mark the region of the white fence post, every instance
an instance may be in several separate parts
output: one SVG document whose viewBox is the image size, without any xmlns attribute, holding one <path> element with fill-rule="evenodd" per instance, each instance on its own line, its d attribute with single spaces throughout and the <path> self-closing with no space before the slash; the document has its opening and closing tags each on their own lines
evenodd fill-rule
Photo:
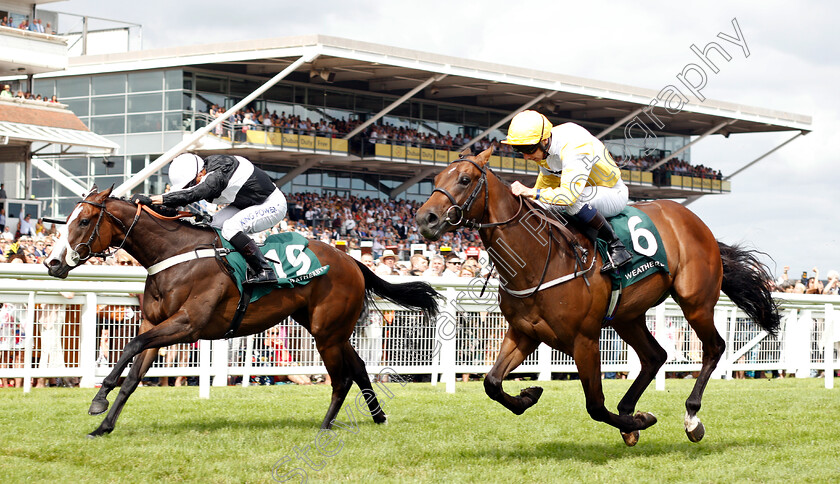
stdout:
<svg viewBox="0 0 840 484">
<path fill-rule="evenodd" d="M 655 308 L 655 337 L 659 342 L 661 346 L 664 346 L 663 342 L 665 338 L 665 302 L 664 302 Z M 655 380 L 655 389 L 660 391 L 665 390 L 665 365 L 663 365 L 657 373 Z"/>
<path fill-rule="evenodd" d="M 34 291 L 29 293 L 26 314 L 24 324 L 24 365 L 23 392 L 27 393 L 31 392 L 33 343 L 34 333 L 35 296 L 35 295 Z"/>
<path fill-rule="evenodd" d="M 637 353 L 635 351 L 630 345 L 627 345 L 627 358 L 628 372 L 627 379 L 631 380 L 635 380 L 641 372 L 641 363 Z"/>
<path fill-rule="evenodd" d="M 835 331 L 835 314 L 833 304 L 825 303 L 825 320 L 823 340 L 825 342 L 824 347 L 824 359 L 825 369 L 824 371 L 825 389 L 834 389 L 834 374 L 835 366 L 834 361 Z"/>
<path fill-rule="evenodd" d="M 213 356 L 212 366 L 213 368 L 213 381 L 212 386 L 219 387 L 227 386 L 229 364 L 228 363 L 228 339 L 212 340 Z"/>
<path fill-rule="evenodd" d="M 252 367 L 252 363 L 254 340 L 254 335 L 248 335 L 246 338 L 246 344 L 244 360 L 242 382 L 242 386 L 245 387 L 249 386 L 250 382 L 251 373 Z"/>
<path fill-rule="evenodd" d="M 796 378 L 806 378 L 810 377 L 810 358 L 811 350 L 810 339 L 811 329 L 813 326 L 812 310 L 804 310 L 800 319 L 796 322 L 796 335 L 795 339 L 796 343 L 794 350 L 796 370 Z"/>
<path fill-rule="evenodd" d="M 729 356 L 734 353 L 733 348 L 734 333 L 736 326 L 729 323 L 726 310 L 720 310 L 716 308 L 714 311 L 714 324 L 716 329 L 722 336 L 726 342 L 726 348 L 722 357 L 718 364 L 718 366 L 712 374 L 712 378 L 717 379 L 724 377 L 728 380 L 733 379 L 733 367 L 735 362 L 728 364 Z"/>
<path fill-rule="evenodd" d="M 538 381 L 551 381 L 551 353 L 552 349 L 544 343 L 541 343 L 538 347 Z"/>
<path fill-rule="evenodd" d="M 210 364 L 211 350 L 211 341 L 207 340 L 199 340 L 199 396 L 203 399 L 210 399 L 210 386 L 211 368 Z"/>
<path fill-rule="evenodd" d="M 436 339 L 441 342 L 440 353 L 440 363 L 442 368 L 441 379 L 446 385 L 446 393 L 455 393 L 455 383 L 456 379 L 455 375 L 456 353 L 457 317 L 457 304 L 456 300 L 457 294 L 455 287 L 449 287 L 445 292 L 445 296 L 446 300 L 445 309 L 438 317 L 436 323 Z"/>
<path fill-rule="evenodd" d="M 80 383 L 80 387 L 85 388 L 93 388 L 95 385 L 96 373 L 96 354 L 97 350 L 96 337 L 96 321 L 97 299 L 96 293 L 85 293 L 85 300 L 80 317 L 79 365 L 81 374 Z"/>
</svg>

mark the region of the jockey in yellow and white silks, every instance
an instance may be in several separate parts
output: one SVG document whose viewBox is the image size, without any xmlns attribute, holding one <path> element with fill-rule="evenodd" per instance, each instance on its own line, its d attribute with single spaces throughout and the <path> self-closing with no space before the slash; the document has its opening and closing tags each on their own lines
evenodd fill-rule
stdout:
<svg viewBox="0 0 840 484">
<path fill-rule="evenodd" d="M 630 261 L 632 257 L 604 217 L 614 216 L 621 212 L 628 202 L 628 190 L 621 178 L 621 172 L 602 142 L 582 127 L 573 123 L 565 123 L 554 127 L 546 117 L 535 111 L 528 110 L 517 114 L 511 122 L 507 138 L 501 143 L 509 144 L 527 160 L 536 162 L 540 167 L 540 172 L 533 188 L 524 185 L 517 181 L 513 183 L 511 189 L 514 195 L 521 195 L 543 202 L 563 207 L 565 212 L 597 231 L 599 237 L 608 242 L 609 261 L 605 261 L 601 272 L 610 271 Z"/>
</svg>

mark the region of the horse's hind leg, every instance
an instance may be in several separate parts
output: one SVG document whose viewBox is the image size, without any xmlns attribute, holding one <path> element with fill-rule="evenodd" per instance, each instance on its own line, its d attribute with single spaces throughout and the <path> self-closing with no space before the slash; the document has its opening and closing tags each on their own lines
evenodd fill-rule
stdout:
<svg viewBox="0 0 840 484">
<path fill-rule="evenodd" d="M 332 393 L 330 405 L 321 426 L 322 429 L 330 429 L 353 383 L 352 364 L 345 356 L 346 352 L 344 345 L 350 346 L 349 340 L 345 342 L 328 346 L 317 345 L 320 354 L 331 380 L 332 389 Z"/>
<path fill-rule="evenodd" d="M 592 419 L 609 424 L 619 429 L 624 434 L 628 434 L 645 429 L 656 423 L 656 418 L 648 413 L 638 413 L 634 416 L 626 415 L 618 415 L 608 411 L 604 404 L 604 396 L 602 388 L 599 345 L 597 337 L 591 337 L 580 335 L 575 339 L 573 355 L 584 391 L 586 399 L 586 409 Z"/>
<path fill-rule="evenodd" d="M 353 379 L 359 387 L 370 411 L 370 415 L 377 424 L 386 423 L 387 417 L 380 405 L 375 392 L 372 387 L 364 362 L 353 347 L 348 343 L 345 350 L 345 359 L 349 362 Z"/>
<path fill-rule="evenodd" d="M 692 442 L 699 442 L 705 434 L 705 427 L 699 419 L 697 413 L 701 407 L 701 402 L 704 390 L 725 349 L 725 342 L 714 327 L 714 303 L 705 302 L 696 306 L 685 300 L 681 299 L 679 303 L 689 324 L 694 330 L 703 345 L 703 352 L 702 367 L 693 389 L 686 402 L 685 430 L 688 437 Z"/>
<path fill-rule="evenodd" d="M 519 396 L 514 397 L 506 393 L 503 388 L 503 382 L 513 369 L 519 366 L 538 346 L 539 342 L 517 331 L 513 327 L 509 327 L 501 344 L 499 354 L 496 361 L 491 369 L 487 374 L 484 381 L 485 392 L 492 399 L 500 403 L 515 414 L 520 415 L 531 406 L 537 403 L 543 391 L 541 387 L 532 387 L 522 390 Z"/>
<path fill-rule="evenodd" d="M 667 353 L 659 344 L 647 328 L 644 313 L 636 319 L 614 327 L 619 336 L 635 350 L 641 363 L 641 371 L 617 406 L 619 415 L 630 415 L 634 412 L 636 404 L 667 358 Z M 639 438 L 639 431 L 634 431 L 630 433 L 621 433 L 628 447 L 635 445 Z"/>
</svg>

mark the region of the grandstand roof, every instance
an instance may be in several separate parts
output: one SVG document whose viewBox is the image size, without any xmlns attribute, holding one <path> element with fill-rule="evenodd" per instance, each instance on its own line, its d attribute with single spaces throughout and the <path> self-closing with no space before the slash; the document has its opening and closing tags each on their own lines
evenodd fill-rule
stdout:
<svg viewBox="0 0 840 484">
<path fill-rule="evenodd" d="M 510 112 L 546 92 L 552 95 L 541 102 L 540 111 L 552 111 L 555 118 L 571 120 L 592 127 L 610 127 L 654 100 L 659 91 L 525 68 L 478 61 L 377 44 L 321 35 L 309 35 L 248 41 L 239 41 L 70 58 L 69 69 L 61 73 L 51 73 L 50 77 L 185 66 L 265 78 L 282 70 L 303 55 L 318 54 L 314 61 L 302 65 L 287 79 L 328 83 L 332 86 L 401 96 L 435 75 L 446 74 L 443 79 L 430 83 L 416 98 L 470 105 Z M 811 117 L 807 116 L 707 99 L 701 103 L 687 103 L 675 114 L 668 114 L 661 107 L 654 112 L 665 125 L 655 133 L 681 135 L 701 135 L 723 122 L 735 121 L 717 132 L 721 134 L 811 130 Z"/>
</svg>

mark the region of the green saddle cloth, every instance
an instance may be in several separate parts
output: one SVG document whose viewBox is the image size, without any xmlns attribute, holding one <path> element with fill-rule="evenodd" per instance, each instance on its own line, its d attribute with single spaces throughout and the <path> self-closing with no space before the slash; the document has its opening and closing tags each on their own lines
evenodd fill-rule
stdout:
<svg viewBox="0 0 840 484">
<path fill-rule="evenodd" d="M 659 233 L 652 221 L 644 212 L 631 206 L 627 206 L 623 211 L 616 216 L 608 219 L 616 234 L 633 257 L 630 262 L 622 266 L 618 270 L 610 273 L 614 288 L 620 287 L 625 288 L 659 271 L 669 273 L 667 259 Z M 604 260 L 608 260 L 606 243 L 599 239 L 598 244 L 598 249 Z"/>
<path fill-rule="evenodd" d="M 253 302 L 277 288 L 289 288 L 299 285 L 304 285 L 314 278 L 327 273 L 330 265 L 322 266 L 314 253 L 308 247 L 309 240 L 296 232 L 285 232 L 268 236 L 264 244 L 260 248 L 266 259 L 273 263 L 278 282 L 276 286 L 261 284 L 253 286 L 250 302 Z M 242 292 L 242 284 L 245 279 L 248 267 L 243 256 L 226 240 L 219 234 L 224 248 L 232 250 L 226 257 L 228 263 L 232 268 L 238 289 Z"/>
</svg>

